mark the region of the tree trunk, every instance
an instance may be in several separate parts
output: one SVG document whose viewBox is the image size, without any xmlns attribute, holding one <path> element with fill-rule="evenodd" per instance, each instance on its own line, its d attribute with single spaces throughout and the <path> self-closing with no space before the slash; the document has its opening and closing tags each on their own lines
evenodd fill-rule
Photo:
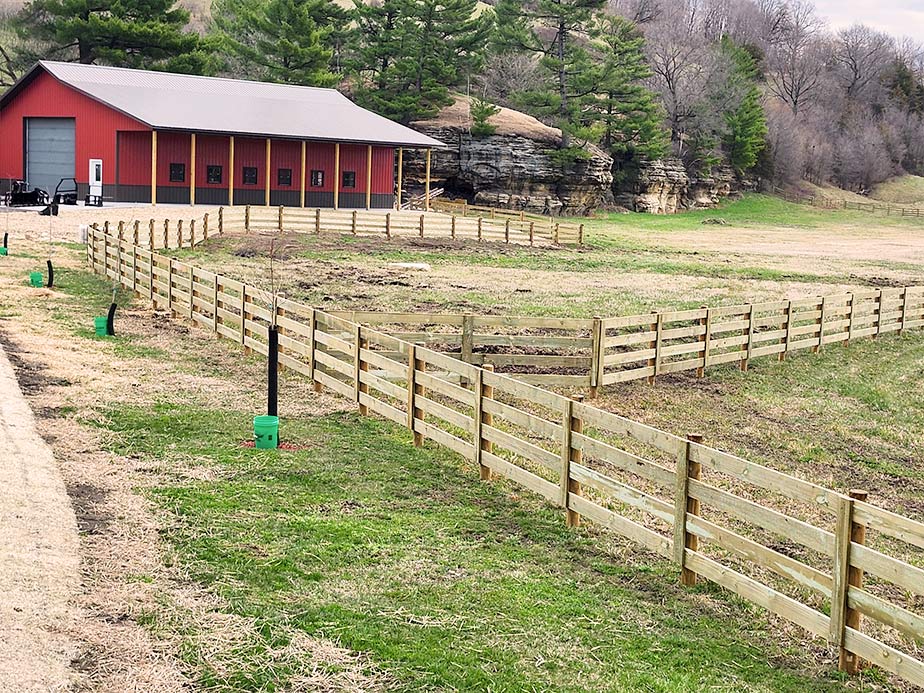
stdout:
<svg viewBox="0 0 924 693">
<path fill-rule="evenodd" d="M 559 71 L 558 78 L 559 82 L 560 102 L 559 111 L 562 134 L 562 147 L 566 148 L 570 147 L 570 136 L 566 129 L 568 121 L 567 117 L 568 111 L 568 103 L 565 58 L 565 45 L 567 30 L 564 18 L 560 16 L 559 20 L 558 37 L 558 51 Z"/>
</svg>

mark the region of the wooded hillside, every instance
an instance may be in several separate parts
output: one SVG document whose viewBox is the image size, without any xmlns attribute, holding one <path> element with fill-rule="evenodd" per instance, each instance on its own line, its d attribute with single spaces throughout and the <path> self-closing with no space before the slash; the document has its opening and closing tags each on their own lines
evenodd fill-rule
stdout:
<svg viewBox="0 0 924 693">
<path fill-rule="evenodd" d="M 9 85 L 33 60 L 43 57 L 341 88 L 361 104 L 405 124 L 432 117 L 459 92 L 471 95 L 472 135 L 491 135 L 489 120 L 498 105 L 521 110 L 563 131 L 562 163 L 582 155 L 585 142 L 598 145 L 613 156 L 616 187 L 628 182 L 641 161 L 668 156 L 680 157 L 691 174 L 704 175 L 719 163 L 730 164 L 738 175 L 786 185 L 803 179 L 862 192 L 899 173 L 924 174 L 924 47 L 914 40 L 893 38 L 862 24 L 836 32 L 826 26 L 808 0 L 491 0 L 384 0 L 373 5 L 341 0 L 214 0 L 186 0 L 175 8 L 169 0 L 126 0 L 103 11 L 88 1 L 32 0 L 24 4 L 0 0 L 8 9 L 0 19 L 0 84 Z"/>
</svg>

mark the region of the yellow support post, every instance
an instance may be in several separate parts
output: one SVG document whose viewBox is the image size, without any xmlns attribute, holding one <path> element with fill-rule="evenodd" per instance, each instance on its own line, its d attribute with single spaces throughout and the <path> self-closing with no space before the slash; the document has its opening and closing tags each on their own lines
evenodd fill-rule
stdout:
<svg viewBox="0 0 924 693">
<path fill-rule="evenodd" d="M 425 210 L 430 212 L 431 190 L 431 149 L 426 149 L 426 163 L 425 186 Z"/>
<path fill-rule="evenodd" d="M 152 135 L 151 156 L 152 160 L 151 165 L 151 204 L 156 206 L 157 174 L 157 131 L 152 129 Z"/>
<path fill-rule="evenodd" d="M 233 135 L 229 139 L 229 173 L 228 177 L 229 181 L 229 195 L 228 206 L 234 206 L 234 199 L 235 159 L 235 139 Z"/>
<path fill-rule="evenodd" d="M 189 182 L 190 192 L 190 205 L 196 205 L 196 199 L 196 133 L 191 133 L 190 138 L 190 178 Z"/>
<path fill-rule="evenodd" d="M 270 206 L 270 179 L 271 157 L 271 138 L 266 138 L 265 173 L 265 205 Z"/>
<path fill-rule="evenodd" d="M 373 151 L 372 145 L 367 145 L 366 186 L 366 194 L 365 205 L 367 210 L 371 209 L 372 191 L 372 173 Z"/>
<path fill-rule="evenodd" d="M 335 143 L 335 158 L 334 181 L 334 209 L 339 209 L 340 174 L 340 142 Z"/>
<path fill-rule="evenodd" d="M 306 141 L 301 141 L 301 166 L 300 189 L 300 207 L 305 208 L 306 192 Z"/>
<path fill-rule="evenodd" d="M 401 210 L 402 200 L 403 176 L 403 148 L 398 148 L 397 180 L 397 192 L 395 209 Z"/>
</svg>

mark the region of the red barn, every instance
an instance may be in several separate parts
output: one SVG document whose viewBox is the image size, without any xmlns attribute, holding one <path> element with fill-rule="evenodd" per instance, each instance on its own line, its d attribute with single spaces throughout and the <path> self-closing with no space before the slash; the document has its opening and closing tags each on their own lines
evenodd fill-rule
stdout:
<svg viewBox="0 0 924 693">
<path fill-rule="evenodd" d="M 52 192 L 61 178 L 76 178 L 82 198 L 88 190 L 90 160 L 102 160 L 104 198 L 126 202 L 278 205 L 347 208 L 389 208 L 395 205 L 395 152 L 400 187 L 402 148 L 427 150 L 443 147 L 443 143 L 356 106 L 336 90 L 174 74 L 89 65 L 41 61 L 0 98 L 0 193 L 5 192 L 12 179 L 21 179 Z"/>
</svg>

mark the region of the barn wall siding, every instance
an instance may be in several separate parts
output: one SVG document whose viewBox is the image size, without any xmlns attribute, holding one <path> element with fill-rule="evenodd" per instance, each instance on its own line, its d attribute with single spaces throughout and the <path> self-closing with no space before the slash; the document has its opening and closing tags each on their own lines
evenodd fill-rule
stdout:
<svg viewBox="0 0 924 693">
<path fill-rule="evenodd" d="M 6 106 L 0 114 L 0 178 L 22 178 L 24 174 L 23 119 L 30 117 L 66 117 L 75 119 L 75 177 L 79 183 L 88 184 L 88 167 L 90 159 L 101 158 L 104 164 L 104 185 L 111 186 L 116 184 L 116 134 L 117 130 L 134 131 L 149 131 L 148 127 L 131 118 L 109 108 L 65 85 L 44 72 L 37 75 L 33 81 Z"/>
</svg>

